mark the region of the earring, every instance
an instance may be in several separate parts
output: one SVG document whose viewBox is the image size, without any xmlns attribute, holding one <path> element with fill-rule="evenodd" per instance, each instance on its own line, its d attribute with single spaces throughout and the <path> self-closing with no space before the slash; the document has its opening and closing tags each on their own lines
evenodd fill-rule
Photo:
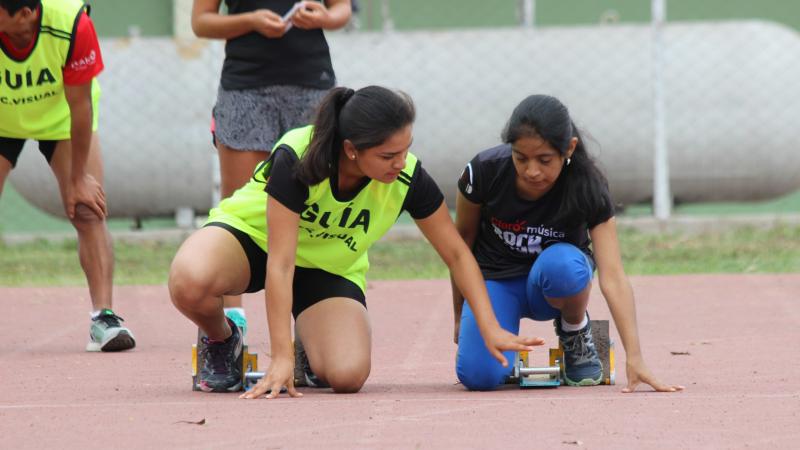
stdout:
<svg viewBox="0 0 800 450">
<path fill-rule="evenodd" d="M 566 165 L 569 166 L 571 162 L 571 158 L 568 157 L 566 160 Z"/>
<path fill-rule="evenodd" d="M 348 156 L 351 158 L 349 159 L 354 160 L 355 158 L 355 156 L 356 155 L 352 154 Z"/>
</svg>

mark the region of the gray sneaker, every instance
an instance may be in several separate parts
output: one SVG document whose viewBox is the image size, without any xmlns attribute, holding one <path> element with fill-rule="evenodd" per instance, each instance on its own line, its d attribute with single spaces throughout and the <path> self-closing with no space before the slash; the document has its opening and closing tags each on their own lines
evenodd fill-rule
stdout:
<svg viewBox="0 0 800 450">
<path fill-rule="evenodd" d="M 553 321 L 564 353 L 564 365 L 563 373 L 566 383 L 571 386 L 592 386 L 599 385 L 603 378 L 603 368 L 592 337 L 590 320 L 583 329 L 572 332 L 564 332 L 561 327 L 561 318 L 558 317 Z"/>
<path fill-rule="evenodd" d="M 93 352 L 97 352 L 101 351 L 108 352 L 121 351 L 131 349 L 135 347 L 135 338 L 130 330 L 122 326 L 120 322 L 125 321 L 120 317 L 116 315 L 111 309 L 103 309 L 97 317 L 92 319 L 90 327 L 90 340 L 86 347 L 86 351 Z"/>
<path fill-rule="evenodd" d="M 231 336 L 224 341 L 213 341 L 206 336 L 202 337 L 203 347 L 199 356 L 204 365 L 200 369 L 197 384 L 198 388 L 205 392 L 234 392 L 242 389 L 242 377 L 243 340 L 240 330 L 232 320 L 227 319 L 232 332 Z"/>
</svg>

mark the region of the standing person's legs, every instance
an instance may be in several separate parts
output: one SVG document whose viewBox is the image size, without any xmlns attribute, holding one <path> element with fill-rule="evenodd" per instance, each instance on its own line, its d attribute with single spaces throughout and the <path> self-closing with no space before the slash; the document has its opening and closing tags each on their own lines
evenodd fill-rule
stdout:
<svg viewBox="0 0 800 450">
<path fill-rule="evenodd" d="M 25 139 L 0 137 L 0 195 L 2 195 L 3 187 L 9 174 L 16 164 L 19 156 L 25 143 Z"/>
<path fill-rule="evenodd" d="M 248 150 L 241 150 L 232 148 L 218 141 L 216 145 L 220 163 L 221 186 L 220 193 L 222 199 L 229 197 L 238 189 L 245 185 L 250 179 L 257 165 L 269 157 L 270 152 L 266 151 Z"/>
<path fill-rule="evenodd" d="M 554 319 L 554 325 L 564 351 L 565 379 L 569 385 L 597 385 L 602 379 L 602 366 L 591 335 L 591 328 L 587 312 L 593 269 L 592 265 L 587 256 L 579 249 L 571 244 L 559 243 L 545 249 L 539 256 L 533 266 L 528 278 L 527 294 L 529 307 L 535 320 L 547 320 Z"/>
<path fill-rule="evenodd" d="M 9 174 L 12 169 L 12 165 L 10 161 L 0 155 L 0 196 L 2 196 L 3 188 L 6 180 Z"/>
<path fill-rule="evenodd" d="M 77 205 L 75 217 L 71 222 L 77 231 L 80 263 L 86 276 L 94 310 L 112 309 L 112 296 L 113 268 L 114 264 L 112 242 L 105 219 L 97 216 L 94 212 L 84 205 Z M 71 164 L 71 148 L 69 139 L 56 142 L 54 153 L 49 165 L 56 176 L 63 202 L 70 182 Z M 89 156 L 87 162 L 87 170 L 102 186 L 103 182 L 103 169 L 98 136 L 93 132 Z"/>
<path fill-rule="evenodd" d="M 465 301 L 463 306 L 459 332 L 459 337 L 456 361 L 456 370 L 458 378 L 468 390 L 491 390 L 501 385 L 510 374 L 513 367 L 504 367 L 491 355 L 486 347 L 469 304 Z M 506 280 L 486 280 L 486 286 L 494 312 L 501 327 L 506 330 L 515 334 L 519 333 L 520 320 L 522 316 L 522 304 L 524 300 L 526 280 L 523 276 Z M 509 351 L 503 353 L 511 365 L 516 361 L 515 352 Z"/>
<path fill-rule="evenodd" d="M 249 181 L 256 166 L 268 157 L 270 153 L 263 151 L 244 151 L 231 148 L 217 141 L 216 145 L 220 162 L 221 198 L 224 199 L 229 197 L 238 189 L 243 186 Z M 226 313 L 242 330 L 244 335 L 247 331 L 247 322 L 242 302 L 242 295 L 236 295 L 232 296 L 224 295 L 223 302 Z"/>
<path fill-rule="evenodd" d="M 90 329 L 90 341 L 87 346 L 87 351 L 117 351 L 135 348 L 135 340 L 130 330 L 120 324 L 121 318 L 112 311 L 114 257 L 111 237 L 104 217 L 99 217 L 87 206 L 80 204 L 76 206 L 74 218 L 70 220 L 77 232 L 79 260 L 86 277 L 93 308 L 92 321 Z M 39 141 L 40 150 L 46 157 L 57 180 L 63 203 L 66 207 L 66 196 L 69 186 L 72 167 L 71 143 L 68 139 L 60 141 Z M 93 132 L 86 169 L 102 186 L 103 183 L 103 168 L 98 135 Z"/>
</svg>

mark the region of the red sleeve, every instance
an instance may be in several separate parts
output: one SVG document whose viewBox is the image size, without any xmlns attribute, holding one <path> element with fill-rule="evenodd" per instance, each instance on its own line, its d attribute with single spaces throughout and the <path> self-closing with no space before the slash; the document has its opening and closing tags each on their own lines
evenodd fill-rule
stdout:
<svg viewBox="0 0 800 450">
<path fill-rule="evenodd" d="M 72 51 L 70 58 L 65 66 L 63 71 L 64 81 L 65 85 L 81 85 L 89 82 L 101 72 L 104 67 L 100 50 L 99 41 L 92 22 L 88 15 L 83 11 L 79 18 L 75 33 Z"/>
</svg>

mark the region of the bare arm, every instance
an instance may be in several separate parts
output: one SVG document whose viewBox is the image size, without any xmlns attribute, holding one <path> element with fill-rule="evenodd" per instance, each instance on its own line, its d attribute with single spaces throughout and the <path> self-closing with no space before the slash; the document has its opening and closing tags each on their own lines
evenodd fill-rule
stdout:
<svg viewBox="0 0 800 450">
<path fill-rule="evenodd" d="M 304 2 L 304 6 L 293 16 L 292 21 L 295 26 L 302 29 L 312 29 L 319 28 L 329 30 L 334 30 L 344 27 L 348 22 L 352 14 L 352 9 L 351 0 L 326 0 L 324 4 L 311 1 Z"/>
<path fill-rule="evenodd" d="M 258 32 L 268 37 L 273 38 L 281 37 L 285 29 L 285 24 L 277 13 L 270 10 L 264 9 L 238 14 L 224 15 L 219 13 L 220 4 L 222 0 L 194 0 L 191 20 L 192 28 L 196 36 L 203 38 L 218 39 L 231 39 L 252 32 Z"/>
<path fill-rule="evenodd" d="M 532 345 L 540 345 L 545 342 L 538 338 L 522 338 L 506 331 L 501 328 L 492 309 L 480 270 L 470 250 L 464 242 L 458 235 L 444 201 L 438 210 L 426 218 L 415 221 L 417 225 L 448 267 L 456 286 L 464 294 L 475 316 L 477 324 L 486 346 L 490 353 L 505 366 L 509 365 L 501 351 L 511 350 L 515 351 L 532 350 Z"/>
<path fill-rule="evenodd" d="M 657 391 L 673 392 L 684 388 L 681 386 L 664 384 L 657 380 L 646 366 L 643 359 L 639 340 L 633 291 L 624 271 L 617 236 L 615 219 L 613 217 L 607 221 L 594 227 L 590 232 L 593 243 L 595 259 L 597 264 L 599 281 L 601 290 L 607 302 L 626 352 L 626 366 L 628 378 L 628 385 L 622 392 L 633 392 L 641 382 L 647 383 Z"/>
<path fill-rule="evenodd" d="M 65 97 L 69 107 L 71 122 L 70 144 L 71 150 L 71 161 L 70 184 L 66 202 L 67 214 L 70 219 L 75 218 L 75 209 L 78 204 L 82 204 L 88 207 L 102 220 L 107 214 L 105 194 L 100 182 L 91 175 L 87 169 L 92 137 L 93 114 L 92 95 L 92 81 L 79 85 L 64 85 Z"/>
<path fill-rule="evenodd" d="M 456 201 L 456 213 L 455 226 L 459 234 L 469 249 L 472 249 L 479 229 L 480 211 L 480 205 L 472 202 L 465 198 L 461 192 L 458 191 Z M 450 277 L 452 290 L 454 317 L 454 342 L 458 344 L 458 337 L 464 298 L 455 281 L 451 273 Z"/>
<path fill-rule="evenodd" d="M 292 290 L 299 221 L 299 215 L 271 197 L 268 197 L 267 206 L 268 234 L 268 252 L 265 293 L 265 299 L 271 348 L 271 362 L 266 376 L 253 388 L 240 397 L 245 398 L 256 398 L 268 392 L 266 398 L 274 398 L 278 396 L 282 387 L 286 386 L 291 397 L 302 396 L 294 389 L 293 380 L 294 359 L 291 330 L 291 315 L 293 300 Z"/>
</svg>

